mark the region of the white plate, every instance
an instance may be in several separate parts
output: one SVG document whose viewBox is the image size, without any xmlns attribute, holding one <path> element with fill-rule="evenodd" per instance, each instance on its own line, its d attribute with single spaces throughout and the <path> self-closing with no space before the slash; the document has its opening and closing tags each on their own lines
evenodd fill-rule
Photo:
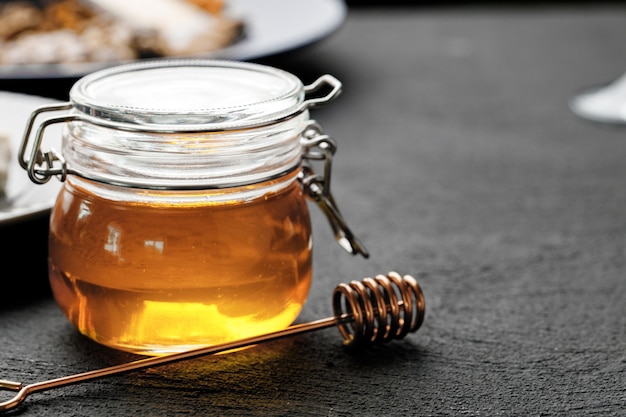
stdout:
<svg viewBox="0 0 626 417">
<path fill-rule="evenodd" d="M 241 17 L 244 22 L 245 35 L 241 40 L 226 48 L 201 56 L 205 57 L 238 60 L 251 60 L 291 51 L 314 43 L 326 37 L 339 28 L 345 19 L 347 12 L 347 6 L 343 0 L 228 0 L 227 4 L 234 14 Z M 11 79 L 57 78 L 78 77 L 99 69 L 119 63 L 94 63 L 39 65 L 0 66 L 0 78 Z"/>
<path fill-rule="evenodd" d="M 56 102 L 50 99 L 16 93 L 0 92 L 0 135 L 7 135 L 10 140 L 11 159 L 8 170 L 8 176 L 4 196 L 0 197 L 0 225 L 27 219 L 35 216 L 47 214 L 54 203 L 61 184 L 56 178 L 51 178 L 45 185 L 39 185 L 31 182 L 26 171 L 22 169 L 18 161 L 18 154 L 28 117 L 34 109 L 41 105 Z M 54 147 L 60 150 L 61 138 L 61 126 L 54 125 L 46 130 L 44 148 L 48 149 Z"/>
</svg>

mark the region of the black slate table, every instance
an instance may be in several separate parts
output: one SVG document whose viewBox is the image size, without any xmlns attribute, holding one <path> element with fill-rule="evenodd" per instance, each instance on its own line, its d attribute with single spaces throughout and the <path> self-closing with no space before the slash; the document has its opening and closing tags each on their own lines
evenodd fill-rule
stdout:
<svg viewBox="0 0 626 417">
<path fill-rule="evenodd" d="M 335 245 L 328 224 L 315 207 L 311 207 L 315 232 L 314 284 L 298 323 L 332 315 L 330 294 L 336 284 L 394 270 L 417 277 L 425 293 L 427 312 L 422 329 L 400 341 L 352 352 L 344 351 L 338 330 L 330 329 L 265 344 L 236 353 L 202 358 L 35 394 L 9 416 L 109 416 L 246 415 L 361 416 L 495 415 L 626 416 L 626 126 L 603 125 L 584 120 L 571 113 L 567 102 L 583 88 L 613 80 L 626 71 L 626 7 L 596 3 L 570 5 L 564 4 L 509 7 L 481 6 L 362 8 L 350 9 L 346 24 L 328 39 L 303 50 L 261 61 L 293 72 L 307 83 L 328 72 L 344 82 L 344 92 L 336 101 L 312 114 L 339 143 L 333 175 L 333 192 L 349 224 L 372 253 L 368 260 L 348 255 Z M 123 363 L 137 357 L 102 347 L 77 334 L 61 314 L 47 290 L 45 255 L 46 217 L 2 228 L 2 305 L 0 309 L 0 378 L 29 383 Z M 65 99 L 71 80 L 4 82 L 1 87 Z M 15 243 L 20 234 L 27 243 Z"/>
</svg>

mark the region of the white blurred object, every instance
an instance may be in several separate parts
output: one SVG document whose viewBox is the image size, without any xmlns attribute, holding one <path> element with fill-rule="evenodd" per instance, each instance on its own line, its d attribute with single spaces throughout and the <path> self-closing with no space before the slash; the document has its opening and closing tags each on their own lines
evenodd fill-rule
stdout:
<svg viewBox="0 0 626 417">
<path fill-rule="evenodd" d="M 608 85 L 586 91 L 574 97 L 569 104 L 572 111 L 579 116 L 586 119 L 599 122 L 618 124 L 626 124 L 626 73 Z"/>
<path fill-rule="evenodd" d="M 5 188 L 7 180 L 10 160 L 12 155 L 10 141 L 9 136 L 4 134 L 0 132 L 0 197 L 5 197 Z"/>
<path fill-rule="evenodd" d="M 6 224 L 15 223 L 38 216 L 48 214 L 61 187 L 61 182 L 54 178 L 44 185 L 37 185 L 30 180 L 27 173 L 20 165 L 18 157 L 27 120 L 33 110 L 42 105 L 59 103 L 58 101 L 37 96 L 5 91 L 0 91 L 0 136 L 5 138 L 0 146 L 4 149 L 0 152 L 3 163 L 8 161 L 8 166 L 1 168 L 5 177 L 2 192 L 0 196 L 0 227 Z M 47 127 L 43 146 L 44 149 L 61 149 L 61 125 Z"/>
</svg>

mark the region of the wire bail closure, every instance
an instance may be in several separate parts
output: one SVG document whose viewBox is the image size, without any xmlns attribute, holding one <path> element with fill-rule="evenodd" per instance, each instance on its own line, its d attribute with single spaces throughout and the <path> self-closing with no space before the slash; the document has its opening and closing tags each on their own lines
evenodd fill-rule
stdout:
<svg viewBox="0 0 626 417">
<path fill-rule="evenodd" d="M 48 182 L 52 176 L 57 175 L 61 183 L 65 180 L 67 173 L 67 165 L 64 158 L 61 153 L 52 148 L 46 152 L 42 152 L 41 147 L 43 139 L 44 130 L 52 124 L 63 123 L 75 120 L 75 117 L 68 115 L 60 117 L 47 119 L 41 122 L 37 129 L 35 136 L 35 140 L 30 151 L 30 157 L 26 158 L 29 140 L 34 126 L 35 120 L 41 113 L 70 110 L 72 106 L 70 102 L 57 105 L 47 105 L 41 106 L 34 110 L 30 116 L 22 139 L 19 151 L 18 158 L 21 167 L 27 171 L 29 177 L 33 183 L 40 184 L 44 184 Z"/>
<path fill-rule="evenodd" d="M 310 120 L 302 135 L 301 141 L 304 151 L 300 181 L 308 197 L 314 200 L 327 217 L 339 245 L 352 255 L 360 254 L 365 258 L 369 258 L 369 252 L 363 244 L 352 232 L 345 221 L 331 193 L 330 185 L 331 177 L 332 159 L 337 147 L 336 142 L 329 136 L 323 133 L 321 125 L 314 120 Z M 313 161 L 323 161 L 323 175 L 316 175 L 312 165 Z"/>
<path fill-rule="evenodd" d="M 128 131 L 142 131 L 146 129 L 161 133 L 173 133 L 177 131 L 170 128 L 160 129 L 151 129 L 144 125 L 133 125 L 105 119 L 100 119 L 89 114 L 84 114 L 77 112 L 67 113 L 75 108 L 75 104 L 70 101 L 64 103 L 40 106 L 33 111 L 29 117 L 21 142 L 18 158 L 21 167 L 26 170 L 31 181 L 36 184 L 46 184 L 52 176 L 57 176 L 62 183 L 68 174 L 82 175 L 68 166 L 62 154 L 55 149 L 43 150 L 42 145 L 45 131 L 50 125 L 74 122 L 82 122 L 102 127 Z M 342 86 L 341 82 L 331 75 L 325 74 L 309 85 L 303 87 L 305 98 L 300 104 L 289 112 L 257 124 L 246 125 L 245 128 L 254 128 L 281 122 L 308 110 L 328 103 L 336 98 L 341 92 Z M 59 112 L 66 111 L 66 113 L 59 116 L 42 120 L 38 125 L 35 133 L 33 134 L 36 119 L 45 113 Z M 182 129 L 190 133 L 217 131 L 223 131 L 224 128 L 214 129 L 208 128 Z M 317 97 L 313 95 L 326 87 L 330 87 L 330 91 Z M 34 137 L 31 144 L 31 136 Z"/>
<path fill-rule="evenodd" d="M 332 159 L 337 147 L 336 142 L 329 136 L 324 133 L 322 127 L 315 120 L 310 120 L 301 135 L 301 144 L 304 150 L 300 178 L 304 190 L 309 198 L 316 202 L 327 218 L 339 245 L 352 255 L 360 254 L 366 259 L 370 254 L 363 244 L 352 232 L 345 221 L 331 193 L 330 185 L 331 177 Z M 28 120 L 19 151 L 19 162 L 22 168 L 26 170 L 31 181 L 37 184 L 45 184 L 55 175 L 62 183 L 70 173 L 83 176 L 68 166 L 62 154 L 55 149 L 41 150 L 45 129 L 54 124 L 74 122 L 90 123 L 98 126 L 131 131 L 140 130 L 146 126 L 133 126 L 78 113 L 67 114 L 42 120 L 33 135 L 35 120 L 41 115 L 48 112 L 70 111 L 74 107 L 72 102 L 40 106 L 32 112 Z M 329 103 L 341 93 L 342 83 L 331 75 L 325 74 L 309 85 L 303 87 L 306 98 L 294 111 L 277 120 L 268 121 L 267 124 L 275 123 L 289 118 L 315 107 Z M 323 161 L 323 175 L 317 175 L 313 169 L 313 161 Z M 313 96 L 327 86 L 331 90 L 319 96 Z M 29 144 L 32 135 L 34 137 L 28 157 Z"/>
</svg>

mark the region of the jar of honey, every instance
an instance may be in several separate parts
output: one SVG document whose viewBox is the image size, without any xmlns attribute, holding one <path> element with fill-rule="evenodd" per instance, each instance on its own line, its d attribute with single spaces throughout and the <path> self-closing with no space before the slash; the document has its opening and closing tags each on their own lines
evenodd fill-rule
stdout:
<svg viewBox="0 0 626 417">
<path fill-rule="evenodd" d="M 44 183 L 55 175 L 63 184 L 50 216 L 49 249 L 49 278 L 52 292 L 62 311 L 81 333 L 106 346 L 139 354 L 160 355 L 231 341 L 285 328 L 295 320 L 306 301 L 312 278 L 312 235 L 307 200 L 315 201 L 327 215 L 339 243 L 350 252 L 368 257 L 367 251 L 348 229 L 330 193 L 330 169 L 335 143 L 309 115 L 309 109 L 332 100 L 342 89 L 338 80 L 326 74 L 307 87 L 293 74 L 263 65 L 222 60 L 194 59 L 190 60 L 155 60 L 123 65 L 94 72 L 78 80 L 71 89 L 68 103 L 40 107 L 30 117 L 20 151 L 20 162 L 33 182 Z M 46 127 L 63 123 L 62 150 L 44 150 Z M 55 115 L 38 123 L 38 116 L 47 112 Z M 321 176 L 313 168 L 321 163 Z"/>
</svg>

